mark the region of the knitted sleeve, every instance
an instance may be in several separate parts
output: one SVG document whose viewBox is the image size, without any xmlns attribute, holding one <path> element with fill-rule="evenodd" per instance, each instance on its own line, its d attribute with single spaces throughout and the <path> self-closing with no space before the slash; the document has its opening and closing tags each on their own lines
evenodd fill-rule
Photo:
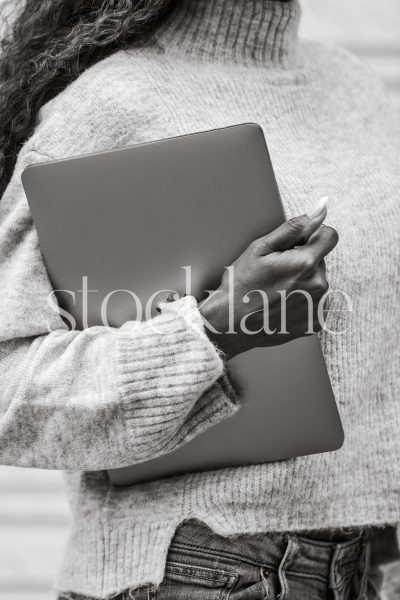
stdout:
<svg viewBox="0 0 400 600">
<path fill-rule="evenodd" d="M 236 411 L 235 393 L 224 370 L 223 361 L 206 334 L 196 300 L 190 297 L 162 305 L 161 314 L 148 322 L 128 322 L 120 328 L 93 327 L 83 331 L 69 331 L 59 315 L 51 309 L 46 300 L 51 288 L 20 179 L 24 166 L 41 159 L 33 150 L 18 161 L 13 177 L 0 203 L 0 464 L 58 469 L 98 470 L 140 462 L 173 450 L 216 422 Z"/>
</svg>

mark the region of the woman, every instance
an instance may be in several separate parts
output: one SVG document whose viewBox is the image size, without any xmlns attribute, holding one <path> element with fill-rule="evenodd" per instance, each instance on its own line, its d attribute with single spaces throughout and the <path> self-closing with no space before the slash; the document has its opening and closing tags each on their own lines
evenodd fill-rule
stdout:
<svg viewBox="0 0 400 600">
<path fill-rule="evenodd" d="M 364 66 L 345 51 L 298 41 L 299 6 L 296 0 L 282 2 L 271 0 L 27 0 L 9 36 L 4 40 L 1 67 L 1 131 L 2 197 L 0 204 L 0 356 L 1 382 L 0 459 L 3 464 L 66 470 L 74 523 L 58 586 L 61 598 L 209 599 L 267 599 L 377 598 L 380 581 L 377 565 L 397 554 L 394 526 L 400 516 L 400 478 L 399 329 L 397 310 L 399 286 L 399 177 L 392 116 L 380 86 Z M 200 305 L 191 297 L 163 304 L 156 339 L 146 323 L 128 323 L 118 330 L 70 331 L 46 302 L 50 286 L 20 181 L 21 170 L 29 164 L 244 122 L 257 121 L 265 131 L 287 215 L 298 215 L 310 210 L 312 200 L 327 193 L 331 197 L 330 220 L 342 237 L 338 247 L 335 230 L 321 225 L 327 211 L 294 219 L 253 245 L 237 260 L 244 288 L 254 283 L 265 290 L 301 287 L 311 292 L 316 304 L 326 290 L 323 257 L 328 255 L 326 268 L 331 287 L 345 291 L 352 302 L 351 316 L 344 306 L 331 306 L 329 329 L 321 334 L 322 346 L 347 436 L 342 450 L 263 465 L 191 475 L 125 488 L 113 488 L 104 469 L 142 461 L 172 449 L 239 408 L 226 368 L 226 359 L 248 348 L 248 336 L 213 336 L 203 328 L 202 316 L 222 332 L 227 298 L 224 279 L 218 305 Z M 251 345 L 274 344 L 305 334 L 307 318 L 298 304 L 290 305 L 290 333 L 284 340 L 263 335 L 252 338 Z M 235 315 L 236 321 L 258 307 L 242 304 Z M 273 318 L 279 323 L 280 309 L 273 304 Z"/>
</svg>

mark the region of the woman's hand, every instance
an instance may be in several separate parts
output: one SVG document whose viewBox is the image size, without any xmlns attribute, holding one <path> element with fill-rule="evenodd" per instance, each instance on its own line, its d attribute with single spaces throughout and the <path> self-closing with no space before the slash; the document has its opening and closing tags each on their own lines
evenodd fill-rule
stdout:
<svg viewBox="0 0 400 600">
<path fill-rule="evenodd" d="M 326 207 L 317 214 L 310 217 L 304 215 L 290 219 L 269 234 L 253 241 L 240 257 L 225 271 L 218 289 L 199 305 L 200 311 L 203 315 L 208 336 L 224 353 L 228 359 L 255 347 L 278 345 L 320 330 L 322 326 L 318 317 L 318 304 L 328 288 L 325 272 L 324 257 L 337 245 L 338 237 L 336 230 L 322 224 L 326 214 Z"/>
</svg>

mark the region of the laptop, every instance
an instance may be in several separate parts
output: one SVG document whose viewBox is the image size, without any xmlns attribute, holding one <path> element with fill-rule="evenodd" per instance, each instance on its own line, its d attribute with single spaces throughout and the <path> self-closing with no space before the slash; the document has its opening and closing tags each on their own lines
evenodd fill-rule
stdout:
<svg viewBox="0 0 400 600">
<path fill-rule="evenodd" d="M 106 151 L 28 166 L 21 176 L 51 282 L 57 294 L 60 307 L 73 317 L 75 326 L 80 329 L 103 324 L 118 327 L 128 320 L 145 318 L 129 293 L 113 293 L 117 289 L 134 291 L 142 307 L 157 290 L 173 290 L 184 296 L 187 291 L 187 272 L 190 265 L 191 293 L 201 299 L 218 286 L 224 269 L 236 259 L 252 240 L 271 231 L 284 221 L 284 213 L 262 129 L 253 122 Z M 235 415 L 216 424 L 179 449 L 151 460 L 110 470 L 109 477 L 115 485 L 130 485 L 193 472 L 265 463 L 305 455 L 338 450 L 344 441 L 343 430 L 317 334 L 274 347 L 253 349 L 232 359 L 229 366 L 243 391 L 241 408 Z M 81 301 L 83 279 L 91 292 L 87 294 L 87 307 Z M 103 300 L 108 294 L 107 322 L 101 312 Z M 155 316 L 156 300 L 149 316 Z"/>
</svg>

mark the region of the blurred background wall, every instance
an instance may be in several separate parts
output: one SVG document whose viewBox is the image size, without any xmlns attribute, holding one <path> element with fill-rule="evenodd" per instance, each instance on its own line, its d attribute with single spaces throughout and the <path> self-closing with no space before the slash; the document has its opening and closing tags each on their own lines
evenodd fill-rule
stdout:
<svg viewBox="0 0 400 600">
<path fill-rule="evenodd" d="M 400 0 L 300 0 L 303 10 L 300 35 L 305 38 L 328 42 L 343 46 L 353 52 L 369 64 L 382 78 L 385 84 L 391 101 L 400 111 Z"/>
<path fill-rule="evenodd" d="M 55 596 L 52 590 L 55 573 L 61 560 L 62 552 L 68 533 L 68 510 L 64 494 L 61 474 L 56 472 L 0 467 L 0 600 L 49 600 Z M 400 0 L 302 0 L 303 16 L 300 36 L 343 45 L 369 63 L 383 78 L 391 101 L 400 111 Z M 393 566 L 390 571 L 386 586 L 385 600 L 400 599 L 399 572 L 399 566 Z"/>
</svg>

